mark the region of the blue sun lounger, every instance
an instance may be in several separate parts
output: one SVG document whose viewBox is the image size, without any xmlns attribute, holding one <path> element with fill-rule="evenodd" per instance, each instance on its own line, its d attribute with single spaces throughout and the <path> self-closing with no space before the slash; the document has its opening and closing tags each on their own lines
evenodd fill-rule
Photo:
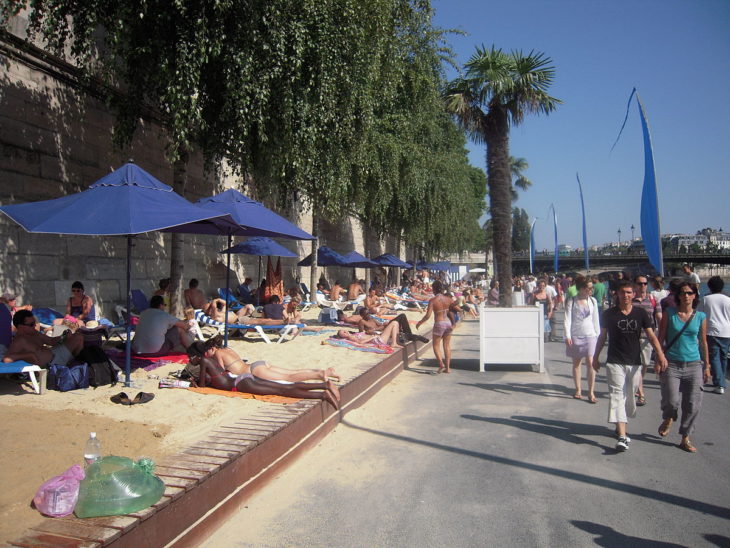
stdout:
<svg viewBox="0 0 730 548">
<path fill-rule="evenodd" d="M 267 344 L 273 344 L 266 332 L 276 331 L 280 335 L 276 343 L 279 344 L 286 340 L 293 340 L 304 327 L 305 329 L 305 324 L 283 324 L 269 325 L 247 324 L 228 324 L 228 329 L 240 329 L 244 330 L 244 337 L 247 330 L 255 330 Z M 200 310 L 195 310 L 195 318 L 198 322 L 216 328 L 221 335 L 225 328 L 225 324 L 215 320 L 205 314 Z"/>
</svg>

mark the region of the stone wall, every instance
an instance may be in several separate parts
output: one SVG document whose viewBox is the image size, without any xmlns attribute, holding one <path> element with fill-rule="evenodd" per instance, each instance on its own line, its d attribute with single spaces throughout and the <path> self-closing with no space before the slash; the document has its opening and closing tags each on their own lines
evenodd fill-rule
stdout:
<svg viewBox="0 0 730 548">
<path fill-rule="evenodd" d="M 165 141 L 162 129 L 152 120 L 142 120 L 132 145 L 123 151 L 114 148 L 112 141 L 113 116 L 102 101 L 79 85 L 70 66 L 41 54 L 20 50 L 12 43 L 0 41 L 0 204 L 9 204 L 51 199 L 78 192 L 130 159 L 165 183 L 172 184 L 172 168 L 164 154 Z M 30 234 L 4 216 L 0 214 L 0 237 L 5 243 L 0 249 L 0 292 L 10 291 L 18 294 L 20 302 L 63 310 L 73 281 L 80 280 L 108 318 L 113 319 L 113 307 L 125 300 L 126 238 Z M 225 256 L 217 254 L 228 245 L 225 237 L 185 235 L 184 279 L 199 278 L 203 291 L 212 296 L 225 283 L 226 269 Z M 132 287 L 151 295 L 159 279 L 169 276 L 170 236 L 156 233 L 135 236 L 132 257 Z M 387 244 L 369 239 L 367 246 L 359 222 L 351 218 L 337 223 L 319 222 L 320 243 L 343 253 L 354 249 L 365 255 L 396 251 L 394 242 Z M 246 194 L 238 180 L 229 175 L 206 172 L 201 155 L 193 153 L 189 162 L 185 196 L 190 202 L 234 186 Z M 246 275 L 258 280 L 258 258 L 240 255 L 231 257 L 232 287 L 237 286 Z M 298 259 L 281 259 L 287 286 L 299 278 L 309 284 L 310 269 L 295 266 Z M 281 242 L 302 258 L 312 251 L 311 242 Z M 353 275 L 352 269 L 325 269 L 328 279 L 349 280 Z M 291 220 L 307 231 L 312 231 L 312 214 L 305 213 Z M 23 25 L 16 22 L 14 29 L 21 35 Z M 366 274 L 361 268 L 356 274 L 363 279 Z M 261 274 L 265 276 L 266 261 L 264 257 Z"/>
</svg>

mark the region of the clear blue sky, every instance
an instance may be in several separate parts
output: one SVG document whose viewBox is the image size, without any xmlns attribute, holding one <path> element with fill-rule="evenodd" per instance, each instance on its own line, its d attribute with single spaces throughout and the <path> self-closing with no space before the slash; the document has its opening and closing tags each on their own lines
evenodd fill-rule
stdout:
<svg viewBox="0 0 730 548">
<path fill-rule="evenodd" d="M 495 46 L 504 50 L 541 51 L 552 58 L 557 71 L 551 94 L 565 103 L 549 116 L 529 117 L 511 132 L 510 151 L 513 156 L 526 158 L 530 166 L 526 173 L 534 185 L 514 204 L 526 210 L 531 219 L 536 217 L 536 247 L 553 249 L 552 222 L 546 219 L 550 203 L 556 204 L 559 242 L 582 247 L 580 205 L 575 173 L 580 173 L 586 205 L 589 245 L 617 240 L 620 227 L 622 242 L 631 236 L 631 224 L 640 237 L 640 200 L 644 174 L 642 137 L 638 110 L 633 103 L 624 133 L 612 153 L 608 154 L 624 119 L 629 94 L 635 86 L 645 106 L 652 134 L 658 184 L 662 233 L 692 233 L 704 227 L 730 229 L 730 0 L 522 0 L 515 2 L 484 0 L 432 0 L 435 27 L 464 30 L 467 36 L 451 35 L 447 38 L 461 66 L 473 55 L 476 45 Z M 484 147 L 469 143 L 471 163 L 486 170 Z"/>
</svg>

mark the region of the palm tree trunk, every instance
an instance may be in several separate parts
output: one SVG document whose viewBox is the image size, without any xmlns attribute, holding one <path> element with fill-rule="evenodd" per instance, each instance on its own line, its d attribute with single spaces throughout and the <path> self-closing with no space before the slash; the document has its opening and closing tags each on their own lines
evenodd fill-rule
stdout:
<svg viewBox="0 0 730 548">
<path fill-rule="evenodd" d="M 511 248 L 512 214 L 511 181 L 509 155 L 509 127 L 507 113 L 501 108 L 491 108 L 488 116 L 489 120 L 488 127 L 485 137 L 487 144 L 487 162 L 489 195 L 493 234 L 493 246 L 497 269 L 497 279 L 499 283 L 500 307 L 510 307 L 512 303 L 512 263 Z"/>
<path fill-rule="evenodd" d="M 179 318 L 183 317 L 183 311 L 184 307 L 182 302 L 183 288 L 184 248 L 184 243 L 183 234 L 171 233 L 170 275 L 171 283 L 169 289 L 171 293 L 171 297 L 170 314 Z M 184 152 L 179 159 L 173 164 L 173 187 L 175 192 L 184 197 L 186 182 L 186 176 L 188 155 Z"/>
</svg>

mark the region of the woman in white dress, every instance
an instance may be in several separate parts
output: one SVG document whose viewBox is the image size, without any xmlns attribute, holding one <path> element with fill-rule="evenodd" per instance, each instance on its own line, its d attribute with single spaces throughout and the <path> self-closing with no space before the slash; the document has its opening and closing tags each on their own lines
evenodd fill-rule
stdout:
<svg viewBox="0 0 730 548">
<path fill-rule="evenodd" d="M 595 349 L 597 338 L 600 332 L 599 321 L 599 310 L 597 302 L 591 295 L 593 288 L 593 282 L 587 279 L 576 282 L 577 296 L 567 300 L 565 304 L 565 331 L 566 355 L 573 360 L 573 375 L 575 386 L 574 399 L 582 399 L 581 380 L 581 362 L 585 360 L 587 368 L 588 394 L 588 402 L 593 403 L 598 403 L 594 393 L 595 381 L 595 372 L 592 366 L 592 359 Z"/>
</svg>

